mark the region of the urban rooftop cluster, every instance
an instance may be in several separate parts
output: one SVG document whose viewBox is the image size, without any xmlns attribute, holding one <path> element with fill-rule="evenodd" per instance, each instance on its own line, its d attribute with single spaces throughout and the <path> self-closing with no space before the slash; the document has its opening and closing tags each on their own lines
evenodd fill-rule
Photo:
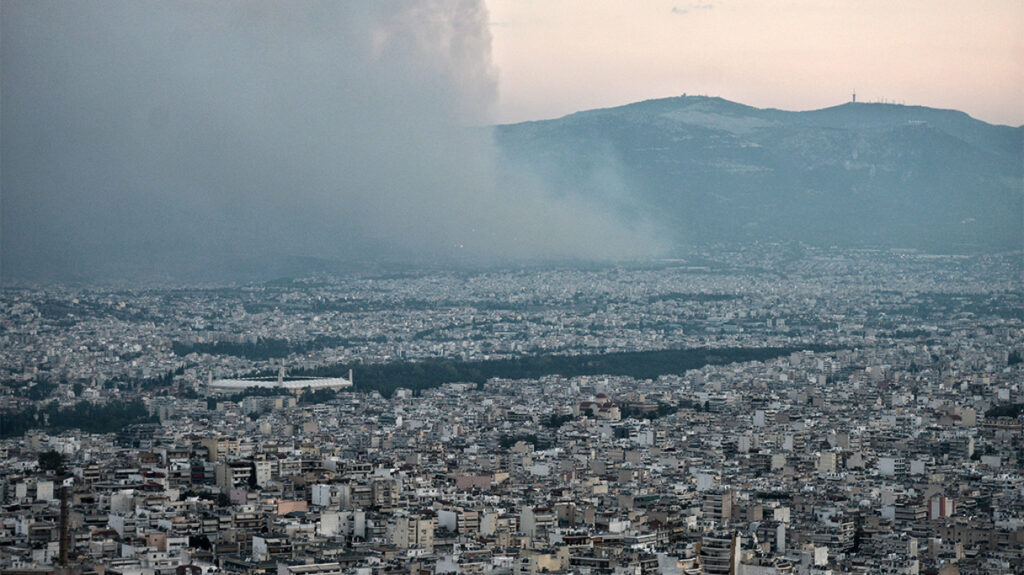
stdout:
<svg viewBox="0 0 1024 575">
<path fill-rule="evenodd" d="M 99 573 L 141 575 L 229 573 L 564 575 L 932 573 L 948 574 L 1024 573 L 1024 329 L 1019 255 L 937 257 L 910 252 L 766 246 L 635 265 L 472 271 L 404 270 L 204 288 L 5 288 L 0 313 L 0 574 Z M 347 377 L 353 385 L 307 390 L 273 386 L 225 392 L 209 382 L 283 374 Z"/>
</svg>

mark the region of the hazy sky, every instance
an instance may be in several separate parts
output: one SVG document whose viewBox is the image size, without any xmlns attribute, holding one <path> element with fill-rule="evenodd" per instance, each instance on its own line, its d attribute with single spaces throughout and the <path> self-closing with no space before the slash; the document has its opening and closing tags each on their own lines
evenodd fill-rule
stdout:
<svg viewBox="0 0 1024 575">
<path fill-rule="evenodd" d="M 499 75 L 499 99 L 495 113 L 500 122 L 554 117 L 580 110 L 684 93 L 714 95 L 756 106 L 796 110 L 820 108 L 843 103 L 856 89 L 859 101 L 890 101 L 961 110 L 990 123 L 1024 125 L 1024 1 L 1013 0 L 486 0 L 490 13 L 494 63 Z"/>
</svg>

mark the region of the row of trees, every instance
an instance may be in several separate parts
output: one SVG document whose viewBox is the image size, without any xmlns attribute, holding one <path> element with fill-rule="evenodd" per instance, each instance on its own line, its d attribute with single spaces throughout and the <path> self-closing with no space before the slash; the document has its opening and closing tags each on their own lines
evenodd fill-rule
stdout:
<svg viewBox="0 0 1024 575">
<path fill-rule="evenodd" d="M 42 409 L 33 406 L 18 413 L 0 413 L 0 438 L 17 437 L 32 429 L 44 429 L 50 432 L 57 432 L 73 429 L 78 429 L 90 433 L 106 433 L 117 432 L 128 424 L 155 422 L 157 418 L 150 416 L 141 399 L 128 402 L 112 402 L 105 404 L 96 404 L 86 401 L 79 402 L 70 407 L 62 409 L 53 403 Z"/>
<path fill-rule="evenodd" d="M 1019 403 L 1015 404 L 1005 404 L 993 407 L 985 412 L 985 416 L 988 418 L 1005 417 L 1015 418 L 1024 413 L 1024 403 Z"/>
<path fill-rule="evenodd" d="M 364 391 L 377 391 L 388 398 L 397 388 L 408 388 L 416 392 L 454 382 L 471 382 L 481 384 L 492 378 L 519 379 L 535 379 L 550 375 L 569 377 L 585 375 L 618 375 L 644 379 L 654 379 L 661 375 L 679 374 L 708 365 L 717 365 L 750 361 L 763 361 L 798 351 L 802 348 L 760 348 L 686 349 L 580 355 L 549 355 L 529 356 L 512 359 L 468 362 L 453 360 L 400 361 L 378 364 L 345 364 L 296 371 L 294 375 L 322 377 L 347 377 L 349 369 L 353 369 L 356 389 Z M 828 348 L 812 347 L 817 352 Z"/>
</svg>

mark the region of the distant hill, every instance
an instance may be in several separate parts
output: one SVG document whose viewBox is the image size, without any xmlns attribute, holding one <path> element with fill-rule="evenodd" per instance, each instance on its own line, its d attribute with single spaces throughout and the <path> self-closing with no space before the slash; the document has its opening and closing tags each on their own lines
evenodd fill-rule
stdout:
<svg viewBox="0 0 1024 575">
<path fill-rule="evenodd" d="M 559 193 L 578 194 L 605 205 L 628 218 L 652 222 L 676 243 L 795 240 L 817 245 L 915 248 L 933 251 L 1019 250 L 1024 244 L 1024 127 L 993 126 L 957 111 L 887 104 L 851 103 L 815 111 L 799 112 L 755 108 L 718 98 L 682 96 L 576 113 L 559 119 L 498 126 L 495 137 L 503 154 L 503 166 L 508 170 L 529 169 L 542 175 Z"/>
</svg>

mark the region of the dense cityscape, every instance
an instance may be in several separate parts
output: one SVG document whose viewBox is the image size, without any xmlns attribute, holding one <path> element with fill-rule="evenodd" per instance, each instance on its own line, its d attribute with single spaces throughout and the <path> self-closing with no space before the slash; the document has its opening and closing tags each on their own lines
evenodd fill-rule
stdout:
<svg viewBox="0 0 1024 575">
<path fill-rule="evenodd" d="M 0 0 L 0 575 L 1024 575 L 1024 10 L 1024 1 L 768 2 L 721 0 L 376 0 Z"/>
<path fill-rule="evenodd" d="M 634 265 L 554 266 L 460 271 L 398 268 L 225 286 L 185 287 L 6 287 L 0 307 L 0 574 L 95 573 L 146 575 L 194 573 L 594 575 L 929 573 L 944 574 L 1024 573 L 1024 314 L 1020 254 L 933 256 L 912 251 L 828 250 L 796 245 L 766 245 Z"/>
</svg>

